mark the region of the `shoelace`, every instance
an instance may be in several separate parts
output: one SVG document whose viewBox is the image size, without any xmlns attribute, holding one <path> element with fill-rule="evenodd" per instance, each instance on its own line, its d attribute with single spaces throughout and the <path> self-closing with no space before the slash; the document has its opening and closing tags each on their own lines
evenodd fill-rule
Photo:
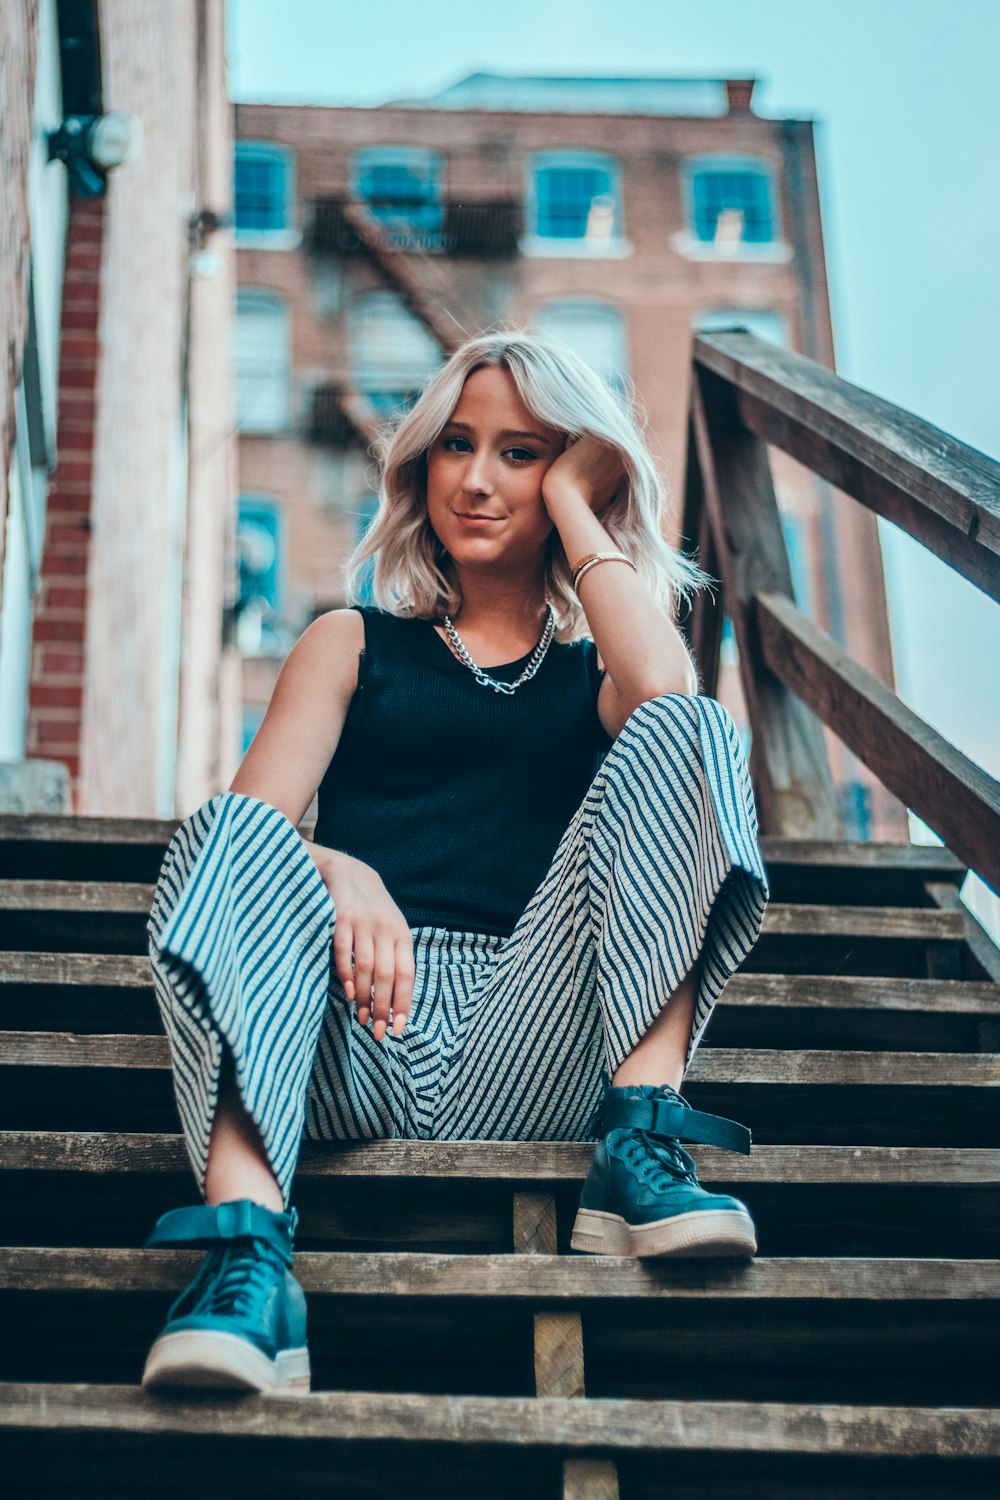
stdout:
<svg viewBox="0 0 1000 1500">
<path fill-rule="evenodd" d="M 283 1275 L 286 1268 L 281 1256 L 265 1242 L 255 1241 L 251 1247 L 244 1242 L 225 1242 L 204 1269 L 207 1281 L 192 1311 L 223 1315 L 253 1314 L 262 1304 L 275 1280 Z"/>
<path fill-rule="evenodd" d="M 622 1158 L 639 1179 L 655 1187 L 667 1186 L 683 1181 L 697 1183 L 695 1161 L 675 1140 L 635 1129 L 628 1131 L 622 1143 Z"/>
</svg>

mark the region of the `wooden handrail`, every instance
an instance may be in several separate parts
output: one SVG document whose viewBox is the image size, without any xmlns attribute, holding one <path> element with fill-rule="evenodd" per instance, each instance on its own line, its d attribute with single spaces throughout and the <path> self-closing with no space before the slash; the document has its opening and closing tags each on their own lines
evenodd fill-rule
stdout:
<svg viewBox="0 0 1000 1500">
<path fill-rule="evenodd" d="M 929 825 L 958 856 L 1000 891 L 1000 785 L 904 704 L 901 700 L 780 594 L 757 593 L 754 597 L 756 621 L 764 664 L 844 741 L 890 790 Z"/>
<path fill-rule="evenodd" d="M 714 373 L 735 390 L 740 424 L 766 442 L 775 445 L 876 513 L 895 523 L 1000 602 L 1000 463 L 913 414 L 850 383 L 816 361 L 775 346 L 744 330 L 697 335 L 692 349 L 695 367 Z"/>
<path fill-rule="evenodd" d="M 796 608 L 787 553 L 771 476 L 767 445 L 772 442 L 809 469 L 914 536 L 994 599 L 1000 600 L 1000 464 L 911 414 L 850 384 L 813 360 L 781 350 L 741 328 L 695 337 L 682 534 L 705 568 L 721 579 L 721 597 L 697 595 L 690 633 L 708 692 L 715 692 L 723 611 L 732 619 L 752 731 L 751 758 L 763 833 L 827 836 L 841 832 L 821 724 L 825 724 L 969 866 L 1000 891 L 1000 784 L 946 741 Z"/>
</svg>

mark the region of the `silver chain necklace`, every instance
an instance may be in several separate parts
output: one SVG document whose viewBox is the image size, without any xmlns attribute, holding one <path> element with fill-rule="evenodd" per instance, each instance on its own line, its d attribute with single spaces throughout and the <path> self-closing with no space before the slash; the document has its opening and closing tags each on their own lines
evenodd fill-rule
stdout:
<svg viewBox="0 0 1000 1500">
<path fill-rule="evenodd" d="M 520 686 L 536 674 L 541 665 L 555 632 L 555 617 L 551 604 L 546 604 L 547 617 L 541 638 L 536 646 L 526 667 L 515 681 L 508 683 L 492 678 L 482 669 L 476 665 L 458 634 L 449 616 L 444 615 L 444 624 L 450 641 L 460 659 L 474 674 L 479 683 L 499 693 L 510 695 Z"/>
</svg>

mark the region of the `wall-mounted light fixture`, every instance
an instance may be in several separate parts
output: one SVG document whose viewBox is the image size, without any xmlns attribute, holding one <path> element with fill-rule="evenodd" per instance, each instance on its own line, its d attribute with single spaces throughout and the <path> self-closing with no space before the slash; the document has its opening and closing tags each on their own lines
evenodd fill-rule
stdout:
<svg viewBox="0 0 1000 1500">
<path fill-rule="evenodd" d="M 141 148 L 143 135 L 141 120 L 128 111 L 113 111 L 102 115 L 68 115 L 57 130 L 48 134 L 49 160 L 62 160 L 66 166 L 71 189 L 76 196 L 83 198 L 100 197 L 106 193 L 106 172 L 133 159 Z"/>
</svg>

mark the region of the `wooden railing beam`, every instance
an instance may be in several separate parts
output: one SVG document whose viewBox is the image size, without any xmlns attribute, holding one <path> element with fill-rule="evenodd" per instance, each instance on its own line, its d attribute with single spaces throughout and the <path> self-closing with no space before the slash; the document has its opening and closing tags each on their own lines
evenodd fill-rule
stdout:
<svg viewBox="0 0 1000 1500">
<path fill-rule="evenodd" d="M 851 383 L 815 361 L 774 346 L 744 330 L 731 330 L 696 336 L 693 347 L 694 369 L 714 374 L 737 392 L 735 409 L 740 422 L 765 443 L 772 443 L 869 509 L 901 527 L 994 599 L 1000 601 L 1000 463 L 928 422 Z"/>
<path fill-rule="evenodd" d="M 1000 784 L 960 752 L 798 610 L 791 599 L 778 593 L 759 591 L 752 600 L 763 661 L 786 687 L 817 713 L 879 779 L 934 830 L 953 851 L 996 890 L 1000 891 Z"/>
<path fill-rule="evenodd" d="M 753 733 L 750 757 L 762 832 L 805 837 L 839 837 L 843 832 L 821 724 L 768 668 L 761 654 L 753 609 L 753 593 L 772 590 L 792 596 L 791 574 L 765 444 L 740 423 L 733 389 L 717 377 L 695 367 L 691 389 L 691 417 L 702 491 L 740 656 L 741 674 Z"/>
</svg>

